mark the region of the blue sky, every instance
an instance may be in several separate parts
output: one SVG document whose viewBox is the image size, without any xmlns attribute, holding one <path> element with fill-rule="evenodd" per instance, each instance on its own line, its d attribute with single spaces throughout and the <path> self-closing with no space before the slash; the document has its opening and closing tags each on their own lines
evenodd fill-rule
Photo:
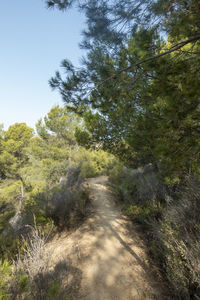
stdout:
<svg viewBox="0 0 200 300">
<path fill-rule="evenodd" d="M 45 115 L 53 105 L 58 104 L 64 105 L 58 93 L 51 90 L 48 84 L 48 80 L 59 68 L 61 60 L 68 57 L 75 65 L 79 65 L 81 57 L 84 53 L 79 49 L 78 44 L 81 40 L 81 32 L 84 27 L 84 18 L 78 11 L 74 9 L 64 13 L 56 10 L 47 10 L 43 0 L 15 0 L 13 1 L 0 1 L 0 123 L 4 123 L 4 129 L 16 122 L 26 122 L 29 126 L 33 127 L 37 120 Z"/>
</svg>

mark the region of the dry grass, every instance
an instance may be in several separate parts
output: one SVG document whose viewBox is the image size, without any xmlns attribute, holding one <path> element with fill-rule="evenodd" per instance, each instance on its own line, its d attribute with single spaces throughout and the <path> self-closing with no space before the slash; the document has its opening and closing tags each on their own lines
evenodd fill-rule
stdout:
<svg viewBox="0 0 200 300">
<path fill-rule="evenodd" d="M 180 187 L 174 191 L 167 188 L 159 178 L 159 176 L 154 171 L 150 165 L 137 170 L 132 170 L 125 168 L 118 169 L 112 171 L 110 179 L 118 193 L 124 203 L 123 207 L 125 213 L 133 219 L 139 221 L 145 228 L 150 244 L 150 249 L 152 254 L 163 270 L 170 287 L 173 289 L 174 299 L 200 299 L 200 183 L 199 179 L 191 176 L 186 179 L 184 186 Z"/>
<path fill-rule="evenodd" d="M 177 293 L 184 299 L 191 299 L 189 298 L 199 299 L 200 295 L 200 212 L 200 184 L 198 180 L 194 178 L 188 178 L 185 188 L 180 191 L 179 200 L 169 205 L 165 212 L 160 232 L 160 242 L 164 247 L 164 254 L 166 273 L 169 280 L 174 287 Z"/>
<path fill-rule="evenodd" d="M 42 295 L 46 293 L 49 286 L 48 280 L 44 280 L 46 272 L 48 272 L 50 259 L 50 253 L 45 252 L 45 246 L 51 231 L 47 235 L 43 233 L 43 231 L 37 227 L 35 222 L 35 226 L 28 226 L 30 231 L 27 237 L 22 239 L 23 243 L 23 247 L 20 249 L 16 259 L 13 263 L 13 275 L 10 280 L 10 291 L 13 299 L 18 299 L 20 296 L 22 300 L 23 299 L 35 297 L 36 295 L 37 299 L 42 299 Z"/>
</svg>

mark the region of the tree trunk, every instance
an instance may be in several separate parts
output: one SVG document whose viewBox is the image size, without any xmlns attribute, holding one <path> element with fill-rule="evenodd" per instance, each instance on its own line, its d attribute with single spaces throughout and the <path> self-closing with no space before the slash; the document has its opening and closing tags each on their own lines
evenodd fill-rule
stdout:
<svg viewBox="0 0 200 300">
<path fill-rule="evenodd" d="M 22 180 L 21 179 L 22 184 L 21 185 L 21 193 L 20 198 L 19 207 L 18 211 L 21 212 L 22 209 L 24 204 L 24 185 Z"/>
</svg>

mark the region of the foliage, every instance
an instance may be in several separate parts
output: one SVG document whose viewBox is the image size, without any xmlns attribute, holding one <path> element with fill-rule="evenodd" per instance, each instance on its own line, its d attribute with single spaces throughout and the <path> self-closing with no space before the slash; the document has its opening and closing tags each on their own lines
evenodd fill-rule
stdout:
<svg viewBox="0 0 200 300">
<path fill-rule="evenodd" d="M 26 155 L 24 153 L 24 149 L 28 144 L 30 142 L 31 138 L 33 135 L 33 129 L 29 127 L 24 123 L 17 123 L 15 124 L 10 126 L 8 130 L 4 133 L 3 139 L 1 143 L 0 164 L 1 170 L 5 177 L 9 178 L 20 179 L 21 181 L 21 169 L 24 165 L 26 163 L 27 159 Z"/>
<path fill-rule="evenodd" d="M 158 220 L 160 218 L 162 211 L 162 207 L 160 203 L 159 201 L 156 205 L 156 203 L 147 203 L 140 205 L 131 205 L 133 204 L 126 205 L 123 207 L 122 208 L 123 213 L 128 216 L 132 219 L 140 223 L 144 226 L 149 227 L 149 223 L 151 223 L 153 219 L 154 220 Z"/>
<path fill-rule="evenodd" d="M 2 131 L 0 143 L 0 161 L 3 172 L 0 183 L 0 257 L 2 261 L 0 268 L 1 273 L 4 278 L 0 287 L 0 299 L 34 299 L 63 299 L 66 295 L 62 285 L 62 274 L 68 275 L 68 267 L 65 263 L 59 265 L 55 271 L 49 269 L 49 256 L 45 256 L 45 241 L 50 229 L 52 229 L 52 234 L 64 227 L 77 226 L 85 219 L 89 212 L 89 192 L 83 182 L 85 178 L 106 173 L 115 164 L 116 158 L 100 149 L 92 151 L 77 144 L 75 134 L 79 130 L 85 130 L 83 121 L 68 108 L 62 108 L 55 105 L 44 118 L 37 123 L 37 131 L 38 135 L 32 136 L 33 131 L 24 124 L 15 124 L 6 131 Z M 22 197 L 22 183 L 23 185 L 23 205 L 19 205 Z M 9 262 L 7 266 L 7 261 L 13 261 L 12 266 Z"/>
<path fill-rule="evenodd" d="M 64 108 L 58 106 L 54 106 L 50 111 L 44 118 L 44 122 L 40 119 L 36 125 L 38 136 L 34 137 L 31 142 L 28 148 L 26 149 L 29 155 L 29 163 L 24 171 L 24 175 L 26 179 L 27 184 L 33 187 L 36 183 L 36 186 L 38 182 L 33 182 L 34 176 L 36 181 L 39 180 L 45 184 L 47 183 L 51 186 L 56 183 L 58 183 L 60 178 L 66 174 L 69 161 L 73 147 L 76 147 L 75 132 L 76 128 L 81 125 L 81 121 L 79 117 L 78 117 L 66 107 Z M 32 176 L 32 172 L 36 173 Z"/>
<path fill-rule="evenodd" d="M 0 206 L 1 210 L 0 217 L 0 257 L 12 259 L 16 253 L 20 240 L 19 236 L 27 233 L 27 229 L 26 224 L 33 224 L 33 215 L 35 215 L 38 224 L 45 226 L 46 230 L 50 226 L 52 218 L 58 226 L 63 226 L 64 214 L 66 212 L 66 224 L 74 223 L 73 219 L 80 218 L 86 214 L 86 210 L 88 198 L 88 192 L 80 186 L 81 181 L 86 177 L 96 175 L 102 173 L 112 162 L 113 158 L 101 151 L 94 153 L 77 145 L 75 134 L 76 129 L 83 128 L 83 121 L 72 112 L 70 108 L 54 106 L 44 118 L 44 121 L 40 120 L 37 124 L 38 136 L 32 136 L 33 131 L 23 123 L 13 125 L 6 131 L 2 131 L 1 138 L 0 161 L 3 173 L 0 183 Z M 22 207 L 20 206 L 22 195 L 21 185 L 23 184 L 23 203 Z M 64 182 L 67 182 L 66 190 L 64 192 Z M 62 202 L 65 208 L 62 211 Z"/>
<path fill-rule="evenodd" d="M 68 174 L 65 181 L 51 189 L 50 191 L 46 193 L 44 202 L 46 215 L 53 219 L 55 225 L 61 230 L 64 226 L 72 226 L 76 223 L 78 219 L 81 220 L 86 214 L 86 209 L 88 205 L 89 201 L 89 195 L 88 191 L 82 184 L 82 180 L 79 180 L 80 168 L 73 167 L 68 170 Z"/>
<path fill-rule="evenodd" d="M 74 151 L 76 152 L 72 153 L 73 164 L 78 165 L 80 168 L 80 177 L 85 178 L 93 177 L 104 174 L 105 173 L 115 164 L 116 160 L 114 156 L 107 153 L 99 149 L 100 150 L 87 150 L 83 148 L 79 148 L 79 151 Z"/>
<path fill-rule="evenodd" d="M 121 208 L 123 213 L 128 216 L 132 220 L 138 222 L 147 230 L 151 230 L 152 223 L 157 221 L 161 218 L 164 206 L 168 197 L 167 193 L 167 189 L 153 169 L 151 165 L 148 165 L 142 168 L 138 169 L 129 169 L 125 167 L 119 163 L 114 168 L 110 170 L 109 175 L 109 182 L 119 199 L 121 203 Z"/>
<path fill-rule="evenodd" d="M 155 1 L 89 1 L 78 1 L 79 8 L 86 14 L 88 29 L 84 33 L 84 39 L 82 46 L 89 49 L 81 69 L 77 69 L 69 62 L 64 59 L 62 66 L 67 74 L 66 78 L 57 72 L 55 77 L 50 80 L 50 86 L 59 90 L 65 103 L 72 103 L 75 111 L 83 115 L 87 129 L 77 133 L 79 140 L 88 147 L 88 144 L 99 145 L 124 160 L 127 165 L 137 167 L 149 163 L 159 167 L 163 177 L 172 182 L 179 182 L 189 170 L 197 174 L 199 173 L 199 126 L 198 122 L 199 108 L 199 68 L 200 62 L 198 53 L 200 48 L 199 19 L 199 6 L 197 0 L 187 1 L 178 0 L 172 1 L 159 0 Z M 60 9 L 67 9 L 77 1 L 47 1 L 50 7 L 56 6 Z"/>
<path fill-rule="evenodd" d="M 95 144 L 100 144 L 104 148 L 124 159 L 127 164 L 134 166 L 150 163 L 156 166 L 160 160 L 160 167 L 164 177 L 170 176 L 174 178 L 186 172 L 190 169 L 194 172 L 198 173 L 199 145 L 198 139 L 199 131 L 198 124 L 199 102 L 198 87 L 200 83 L 197 75 L 199 67 L 199 59 L 195 56 L 195 65 L 191 61 L 187 51 L 198 52 L 199 46 L 191 48 L 190 46 L 181 57 L 177 57 L 172 54 L 170 56 L 161 58 L 159 62 L 149 63 L 144 66 L 141 72 L 137 70 L 137 75 L 132 72 L 119 74 L 115 81 L 107 81 L 102 85 L 97 86 L 91 93 L 90 101 L 92 108 L 98 109 L 98 112 L 87 111 L 84 113 L 85 123 L 92 136 L 91 141 Z M 127 67 L 127 60 L 135 60 L 135 57 L 142 57 L 150 56 L 152 51 L 149 46 L 152 42 L 161 52 L 163 48 L 170 48 L 170 44 L 162 43 L 150 33 L 141 30 L 137 34 L 129 43 L 128 47 L 123 47 L 121 51 L 115 60 L 108 56 L 101 58 L 101 66 L 103 61 L 106 69 L 109 68 L 111 76 L 119 66 Z M 103 82 L 109 75 L 105 75 L 101 70 L 95 69 L 96 76 L 100 77 Z M 147 45 L 142 45 L 145 37 L 149 37 L 149 41 Z M 79 104 L 87 104 L 88 100 L 83 97 Z M 135 89 L 130 88 L 134 80 Z M 66 95 L 65 102 L 69 101 Z"/>
<path fill-rule="evenodd" d="M 68 283 L 69 270 L 66 262 L 60 262 L 53 270 L 50 266 L 51 260 L 51 253 L 46 248 L 47 241 L 51 232 L 45 234 L 42 229 L 38 227 L 35 222 L 35 226 L 29 226 L 30 231 L 27 237 L 23 239 L 23 245 L 19 251 L 17 258 L 12 265 L 6 261 L 0 263 L 0 274 L 1 278 L 0 285 L 0 295 L 1 299 L 66 299 L 66 279 Z M 63 278 L 65 278 L 65 282 L 63 285 Z"/>
<path fill-rule="evenodd" d="M 176 190 L 165 186 L 164 182 L 160 182 L 158 177 L 152 167 L 147 166 L 138 170 L 134 170 L 128 169 L 119 164 L 114 169 L 110 171 L 110 183 L 119 197 L 123 213 L 128 216 L 131 220 L 139 222 L 145 230 L 148 240 L 150 253 L 162 269 L 170 288 L 173 289 L 173 295 L 179 299 L 197 299 L 200 295 L 199 258 L 200 240 L 199 241 L 200 231 L 199 202 L 199 179 L 192 176 L 188 176 L 184 183 L 184 187 L 179 186 Z"/>
<path fill-rule="evenodd" d="M 18 259 L 14 261 L 14 265 L 12 267 L 12 273 L 9 279 L 8 284 L 10 295 L 14 298 L 20 297 L 33 299 L 35 297 L 41 300 L 41 295 L 47 293 L 50 283 L 46 281 L 47 286 L 42 288 L 42 282 L 40 285 L 39 282 L 42 278 L 40 277 L 48 270 L 48 260 L 47 255 L 44 251 L 44 247 L 48 237 L 49 236 L 44 234 L 35 223 L 34 227 L 29 226 L 30 232 L 25 240 L 23 237 L 23 246 L 19 252 L 17 258 Z"/>
<path fill-rule="evenodd" d="M 10 232 L 9 223 L 10 219 L 15 215 L 16 209 L 19 205 L 18 201 L 18 197 L 20 193 L 20 189 L 21 183 L 20 181 L 9 180 L 5 180 L 0 183 L 0 258 L 6 258 L 10 259 L 16 252 L 19 240 L 15 237 L 14 238 Z"/>
<path fill-rule="evenodd" d="M 110 184 L 114 187 L 116 192 L 119 197 L 123 202 L 132 204 L 133 202 L 140 205 L 147 203 L 151 203 L 166 202 L 167 188 L 164 183 L 151 165 L 147 165 L 142 168 L 137 169 L 133 169 L 127 168 L 120 163 L 113 167 L 109 173 L 109 180 Z"/>
<path fill-rule="evenodd" d="M 8 180 L 3 180 L 0 184 L 0 202 L 3 203 L 3 202 L 8 203 L 15 198 L 20 194 L 20 190 L 21 182 L 18 180 L 14 180 L 6 179 Z"/>
<path fill-rule="evenodd" d="M 78 5 L 80 11 L 84 12 L 86 17 L 88 28 L 83 31 L 84 39 L 81 46 L 87 49 L 92 49 L 97 48 L 103 45 L 105 50 L 108 47 L 111 52 L 115 46 L 126 41 L 128 36 L 135 31 L 137 25 L 147 28 L 154 26 L 162 32 L 172 35 L 173 37 L 192 36 L 199 30 L 199 4 L 198 0 L 187 1 L 181 0 L 176 0 L 172 1 L 168 0 L 154 0 L 156 1 L 140 0 L 133 1 L 125 0 L 106 1 L 74 0 L 45 0 L 49 8 L 55 7 L 61 10 L 65 10 L 70 8 L 74 5 Z"/>
<path fill-rule="evenodd" d="M 74 144 L 75 142 L 74 134 L 76 129 L 81 122 L 81 119 L 77 116 L 70 110 L 70 106 L 66 107 L 61 107 L 59 105 L 52 107 L 49 113 L 44 118 L 44 123 L 41 118 L 37 123 L 36 126 L 37 132 L 40 137 L 44 139 L 50 138 L 50 134 L 53 135 L 56 140 L 61 140 L 69 145 Z M 53 138 L 52 135 L 51 138 Z"/>
<path fill-rule="evenodd" d="M 10 298 L 8 289 L 8 285 L 10 278 L 10 277 L 12 273 L 12 267 L 10 263 L 6 260 L 2 261 L 0 259 L 0 299 L 5 300 L 9 299 Z"/>
<path fill-rule="evenodd" d="M 200 297 L 200 268 L 199 270 L 200 262 L 199 252 L 200 248 L 200 229 L 199 206 L 199 198 L 200 192 L 199 185 L 199 181 L 191 177 L 187 179 L 186 186 L 180 192 L 180 197 L 179 201 L 175 203 L 171 203 L 165 212 L 159 229 L 157 228 L 157 235 L 158 242 L 162 247 L 162 257 L 168 279 L 173 286 L 177 294 L 181 296 L 183 299 L 196 298 Z"/>
</svg>

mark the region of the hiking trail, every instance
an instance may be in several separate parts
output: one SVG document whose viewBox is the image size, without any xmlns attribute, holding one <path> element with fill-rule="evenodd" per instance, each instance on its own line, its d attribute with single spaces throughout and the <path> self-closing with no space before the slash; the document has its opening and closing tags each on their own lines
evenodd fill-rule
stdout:
<svg viewBox="0 0 200 300">
<path fill-rule="evenodd" d="M 148 260 L 148 257 L 145 251 L 146 247 L 140 235 L 137 225 L 135 225 L 122 214 L 115 204 L 113 194 L 107 185 L 107 176 L 100 176 L 102 177 L 88 179 L 87 184 L 90 192 L 90 196 L 93 206 L 93 211 L 86 221 L 77 229 L 71 233 L 63 232 L 59 235 L 55 236 L 51 242 L 47 245 L 48 250 L 51 255 L 51 267 L 58 270 L 62 270 L 63 263 L 67 265 L 69 275 L 62 278 L 62 284 L 66 285 L 65 298 L 72 300 L 132 300 L 155 299 L 170 299 L 165 296 L 162 280 L 155 276 L 155 272 Z"/>
</svg>

